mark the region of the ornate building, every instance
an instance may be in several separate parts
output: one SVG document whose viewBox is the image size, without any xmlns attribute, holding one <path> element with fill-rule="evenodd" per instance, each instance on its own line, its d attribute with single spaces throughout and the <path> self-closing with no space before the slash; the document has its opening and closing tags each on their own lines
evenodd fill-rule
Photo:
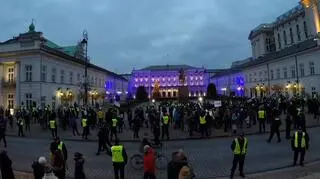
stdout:
<svg viewBox="0 0 320 179">
<path fill-rule="evenodd" d="M 83 58 L 83 53 L 79 44 L 74 46 L 60 46 L 49 40 L 44 37 L 42 32 L 36 32 L 33 22 L 29 27 L 29 31 L 18 36 L 0 43 L 0 79 L 1 77 L 0 100 L 1 104 L 5 107 L 13 108 L 22 105 L 29 107 L 35 103 L 37 106 L 42 105 L 47 105 L 56 106 L 65 103 L 72 104 L 75 102 L 79 104 L 83 103 L 84 92 L 83 83 L 84 85 L 85 62 Z M 106 96 L 105 88 L 108 84 L 108 94 L 113 94 L 112 99 L 115 94 L 125 94 L 127 91 L 127 80 L 116 74 L 93 64 L 88 62 L 88 79 L 89 88 L 88 95 L 89 97 L 88 104 L 102 102 Z"/>
<path fill-rule="evenodd" d="M 150 98 L 152 98 L 155 91 L 160 98 L 178 98 L 179 94 L 179 87 L 182 85 L 188 87 L 188 96 L 191 97 L 206 96 L 206 92 L 208 84 L 209 79 L 209 75 L 204 68 L 199 68 L 186 65 L 165 65 L 161 66 L 151 66 L 138 70 L 133 70 L 131 77 L 129 90 L 134 96 L 136 93 L 136 91 L 139 86 L 144 86 Z M 183 74 L 184 80 L 181 79 L 181 73 L 183 70 Z M 180 82 L 183 81 L 183 84 Z"/>
<path fill-rule="evenodd" d="M 276 93 L 281 93 L 290 96 L 297 94 L 307 94 L 311 95 L 320 92 L 320 64 L 319 59 L 320 55 L 319 36 L 319 0 L 301 0 L 301 3 L 287 12 L 279 16 L 274 22 L 261 24 L 250 32 L 249 37 L 252 49 L 252 57 L 242 61 L 238 61 L 231 66 L 231 68 L 216 74 L 211 78 L 211 82 L 215 83 L 219 93 L 228 95 L 232 93 L 240 96 L 259 97 Z"/>
</svg>

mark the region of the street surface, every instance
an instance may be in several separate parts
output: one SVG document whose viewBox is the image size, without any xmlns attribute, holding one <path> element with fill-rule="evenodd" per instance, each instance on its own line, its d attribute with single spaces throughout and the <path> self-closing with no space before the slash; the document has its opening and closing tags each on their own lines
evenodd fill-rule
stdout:
<svg viewBox="0 0 320 179">
<path fill-rule="evenodd" d="M 182 148 L 186 151 L 197 175 L 197 179 L 204 179 L 228 176 L 230 170 L 232 159 L 232 153 L 230 149 L 232 138 L 223 138 L 203 140 L 190 140 L 172 141 L 166 142 L 163 148 L 163 153 L 170 158 L 172 152 Z M 293 155 L 290 146 L 290 142 L 284 139 L 284 134 L 281 133 L 283 139 L 281 143 L 276 143 L 276 137 L 269 145 L 266 141 L 269 135 L 256 135 L 248 136 L 249 144 L 248 153 L 245 164 L 245 171 L 247 174 L 261 172 L 275 169 L 291 165 Z M 94 142 L 65 141 L 69 151 L 68 165 L 70 170 L 68 175 L 72 177 L 74 169 L 72 157 L 74 152 L 80 152 L 84 154 L 86 160 L 85 167 L 85 171 L 88 177 L 97 179 L 108 178 L 113 178 L 113 172 L 111 158 L 106 155 L 94 156 L 98 145 Z M 49 145 L 51 141 L 47 139 L 24 138 L 8 137 L 8 153 L 12 160 L 14 169 L 22 171 L 31 171 L 31 165 L 33 160 L 40 156 L 49 156 Z M 320 144 L 317 139 L 320 138 L 320 128 L 313 128 L 308 130 L 310 137 L 310 148 L 306 155 L 306 162 L 308 162 L 320 159 Z M 142 179 L 142 171 L 134 171 L 129 164 L 126 168 L 126 178 L 133 179 Z M 137 153 L 139 143 L 123 143 L 126 148 L 129 157 Z M 160 179 L 166 179 L 166 171 L 158 171 L 157 176 Z"/>
</svg>

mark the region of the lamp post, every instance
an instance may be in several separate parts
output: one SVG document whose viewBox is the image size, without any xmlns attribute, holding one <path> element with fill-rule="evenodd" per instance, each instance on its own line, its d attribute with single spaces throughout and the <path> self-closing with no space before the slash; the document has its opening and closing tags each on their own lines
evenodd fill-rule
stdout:
<svg viewBox="0 0 320 179">
<path fill-rule="evenodd" d="M 88 101 L 88 80 L 87 76 L 88 60 L 87 52 L 88 50 L 88 35 L 87 31 L 84 31 L 83 34 L 83 40 L 81 42 L 83 48 L 84 46 L 85 58 L 85 76 L 84 87 L 85 91 L 84 98 L 84 104 L 87 105 Z"/>
</svg>

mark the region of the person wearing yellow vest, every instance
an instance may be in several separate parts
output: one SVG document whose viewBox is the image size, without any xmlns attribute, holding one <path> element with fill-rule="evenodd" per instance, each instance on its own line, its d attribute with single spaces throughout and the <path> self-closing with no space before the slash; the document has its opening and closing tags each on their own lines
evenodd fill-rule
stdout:
<svg viewBox="0 0 320 179">
<path fill-rule="evenodd" d="M 309 148 L 309 137 L 307 133 L 303 131 L 301 127 L 299 127 L 298 131 L 295 132 L 292 138 L 291 147 L 294 152 L 293 166 L 295 166 L 298 158 L 299 153 L 300 155 L 300 165 L 303 166 L 304 166 L 304 157 L 306 152 Z"/>
<path fill-rule="evenodd" d="M 99 109 L 98 113 L 97 111 L 98 121 L 98 126 L 102 126 L 102 125 L 104 121 L 104 111 L 103 113 L 102 109 Z"/>
<path fill-rule="evenodd" d="M 233 163 L 232 165 L 230 178 L 232 179 L 234 175 L 234 173 L 237 167 L 237 166 L 239 162 L 239 167 L 240 175 L 241 177 L 245 177 L 243 169 L 244 167 L 245 156 L 246 156 L 248 145 L 248 139 L 245 137 L 243 132 L 241 132 L 239 136 L 234 139 L 231 145 L 231 149 L 233 153 L 234 157 L 233 158 Z"/>
<path fill-rule="evenodd" d="M 116 140 L 117 136 L 117 132 L 118 120 L 115 114 L 113 114 L 113 117 L 111 121 L 111 127 L 110 140 L 112 141 L 113 136 L 114 136 Z"/>
<path fill-rule="evenodd" d="M 207 122 L 205 112 L 201 112 L 203 113 L 199 116 L 199 127 L 202 139 L 203 137 L 204 139 L 204 137 L 205 132 L 208 137 L 207 125 Z"/>
<path fill-rule="evenodd" d="M 164 140 L 164 136 L 166 135 L 168 141 L 169 139 L 169 120 L 170 122 L 169 114 L 167 113 L 165 113 L 162 118 L 162 140 Z"/>
<path fill-rule="evenodd" d="M 112 159 L 114 170 L 115 179 L 119 179 L 119 172 L 120 174 L 120 179 L 124 179 L 124 173 L 125 166 L 127 163 L 127 154 L 123 145 L 121 145 L 119 139 L 116 138 L 115 140 L 115 144 L 111 147 L 111 149 L 107 151 L 108 155 L 109 155 L 113 158 Z"/>
<path fill-rule="evenodd" d="M 259 128 L 259 132 L 262 133 L 262 127 L 263 129 L 264 134 L 266 131 L 265 125 L 266 119 L 266 112 L 263 108 L 262 105 L 258 111 L 258 116 Z"/>
<path fill-rule="evenodd" d="M 49 122 L 49 126 L 51 133 L 51 134 L 53 138 L 57 136 L 57 127 L 56 120 L 52 119 L 51 118 Z"/>
<path fill-rule="evenodd" d="M 82 116 L 81 125 L 83 129 L 82 138 L 84 139 L 88 139 L 89 128 L 88 124 L 88 120 L 86 115 L 84 115 Z"/>
</svg>

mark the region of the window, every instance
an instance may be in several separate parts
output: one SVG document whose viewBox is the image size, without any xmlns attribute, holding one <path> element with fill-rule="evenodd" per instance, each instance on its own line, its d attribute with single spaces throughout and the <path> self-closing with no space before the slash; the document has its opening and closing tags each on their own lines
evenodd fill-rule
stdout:
<svg viewBox="0 0 320 179">
<path fill-rule="evenodd" d="M 94 80 L 94 78 L 95 77 L 91 76 L 91 80 L 90 83 L 93 84 Z M 142 79 L 142 78 L 141 77 L 141 79 Z"/>
<path fill-rule="evenodd" d="M 81 76 L 79 72 L 77 75 L 77 81 L 80 82 L 81 80 Z"/>
<path fill-rule="evenodd" d="M 280 69 L 278 69 L 280 68 L 276 69 L 276 78 L 279 79 L 280 79 Z"/>
<path fill-rule="evenodd" d="M 7 99 L 8 109 L 12 109 L 14 106 L 14 95 L 12 94 L 8 94 Z"/>
<path fill-rule="evenodd" d="M 249 74 L 249 82 L 252 82 L 252 74 Z"/>
<path fill-rule="evenodd" d="M 278 44 L 280 50 L 281 48 L 281 38 L 280 33 L 277 34 L 278 38 Z"/>
<path fill-rule="evenodd" d="M 284 38 L 283 36 L 284 40 L 284 44 L 287 45 L 287 40 L 286 31 L 283 31 L 283 34 Z"/>
<path fill-rule="evenodd" d="M 289 29 L 290 35 L 291 44 L 295 43 L 294 42 L 293 33 L 292 28 Z"/>
<path fill-rule="evenodd" d="M 60 83 L 64 83 L 64 70 L 60 70 Z"/>
<path fill-rule="evenodd" d="M 26 107 L 29 108 L 33 107 L 32 106 L 32 93 L 26 93 L 25 96 Z"/>
<path fill-rule="evenodd" d="M 308 39 L 308 29 L 306 21 L 303 22 L 304 30 L 305 38 Z"/>
<path fill-rule="evenodd" d="M 292 78 L 296 78 L 296 71 L 295 66 L 291 66 L 291 76 Z"/>
<path fill-rule="evenodd" d="M 266 71 L 264 71 L 264 80 L 267 81 L 268 77 L 268 72 Z"/>
<path fill-rule="evenodd" d="M 47 68 L 47 66 L 43 65 L 42 64 L 41 71 L 41 79 L 40 80 L 44 82 L 46 82 Z"/>
<path fill-rule="evenodd" d="M 298 24 L 296 25 L 296 29 L 298 41 L 301 41 L 300 28 Z"/>
<path fill-rule="evenodd" d="M 300 76 L 303 77 L 305 75 L 304 70 L 304 64 L 301 64 L 299 65 L 300 69 Z"/>
<path fill-rule="evenodd" d="M 283 78 L 286 79 L 287 79 L 288 75 L 287 74 L 287 68 L 285 68 L 287 67 L 283 68 Z"/>
<path fill-rule="evenodd" d="M 7 72 L 8 76 L 8 82 L 10 83 L 14 82 L 14 68 L 13 67 L 9 67 L 8 70 L 8 74 Z"/>
<path fill-rule="evenodd" d="M 273 70 L 270 70 L 270 77 L 272 81 L 274 79 L 274 75 Z"/>
<path fill-rule="evenodd" d="M 32 81 L 32 65 L 25 65 L 26 79 L 25 81 Z"/>
<path fill-rule="evenodd" d="M 56 68 L 52 68 L 51 79 L 52 82 L 55 83 L 56 83 Z"/>
<path fill-rule="evenodd" d="M 310 62 L 309 65 L 310 71 L 310 75 L 314 75 L 315 73 L 315 66 L 314 62 Z"/>
<path fill-rule="evenodd" d="M 69 83 L 72 84 L 73 84 L 73 72 L 69 72 Z"/>
<path fill-rule="evenodd" d="M 94 83 L 96 87 L 97 85 L 97 77 L 95 77 L 95 82 Z"/>
</svg>

